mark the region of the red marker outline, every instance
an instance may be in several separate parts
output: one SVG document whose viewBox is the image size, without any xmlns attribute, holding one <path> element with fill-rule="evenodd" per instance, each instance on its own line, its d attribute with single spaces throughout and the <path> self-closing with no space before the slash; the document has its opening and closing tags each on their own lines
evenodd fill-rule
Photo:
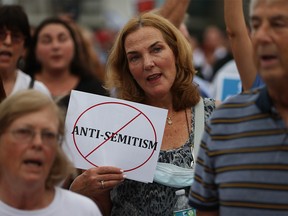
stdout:
<svg viewBox="0 0 288 216">
<path fill-rule="evenodd" d="M 72 132 L 73 140 L 75 147 L 81 156 L 89 163 L 94 166 L 98 167 L 97 165 L 93 163 L 89 160 L 86 158 L 89 156 L 98 149 L 102 146 L 108 141 L 115 135 L 117 134 L 123 129 L 140 116 L 142 115 L 147 119 L 151 126 L 153 130 L 154 134 L 155 142 L 157 142 L 157 136 L 155 128 L 151 121 L 142 111 L 135 107 L 121 102 L 104 102 L 92 106 L 83 111 L 76 120 L 75 123 L 73 127 L 73 131 L 81 117 L 88 111 L 96 107 L 101 105 L 114 104 L 127 106 L 138 111 L 139 113 L 125 124 L 108 138 L 108 139 L 104 141 L 90 152 L 86 156 L 82 154 L 79 148 L 78 148 L 75 136 L 74 132 L 73 134 Z M 141 164 L 135 167 L 130 169 L 124 170 L 126 172 L 132 171 L 141 167 L 148 162 L 153 155 L 155 151 L 156 150 L 152 150 L 152 152 L 148 158 Z"/>
</svg>

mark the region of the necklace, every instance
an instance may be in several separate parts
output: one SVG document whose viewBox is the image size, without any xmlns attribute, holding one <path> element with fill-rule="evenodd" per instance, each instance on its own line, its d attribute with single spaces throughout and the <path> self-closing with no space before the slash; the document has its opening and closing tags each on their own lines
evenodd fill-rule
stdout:
<svg viewBox="0 0 288 216">
<path fill-rule="evenodd" d="M 169 116 L 171 117 L 167 116 L 166 121 L 168 125 L 172 125 L 173 123 L 172 119 L 173 115 L 173 110 L 171 110 L 171 116 Z"/>
<path fill-rule="evenodd" d="M 186 109 L 184 110 L 185 112 L 186 124 L 187 126 L 188 134 L 189 136 L 190 131 L 188 118 Z M 167 117 L 166 121 L 168 125 L 172 125 L 173 123 L 172 118 L 171 117 Z"/>
<path fill-rule="evenodd" d="M 172 125 L 173 121 L 172 121 L 171 117 L 167 117 L 166 122 L 167 120 L 168 125 Z"/>
</svg>

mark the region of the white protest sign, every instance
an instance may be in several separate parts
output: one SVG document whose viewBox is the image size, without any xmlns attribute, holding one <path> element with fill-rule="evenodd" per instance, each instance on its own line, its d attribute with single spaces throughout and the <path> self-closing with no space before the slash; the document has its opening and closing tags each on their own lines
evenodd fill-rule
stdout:
<svg viewBox="0 0 288 216">
<path fill-rule="evenodd" d="M 168 110 L 127 101 L 73 90 L 71 94 L 65 122 L 66 132 L 65 142 L 63 148 L 74 164 L 76 168 L 85 169 L 101 166 L 114 166 L 123 169 L 128 179 L 144 182 L 152 182 L 157 163 L 166 121 Z"/>
</svg>

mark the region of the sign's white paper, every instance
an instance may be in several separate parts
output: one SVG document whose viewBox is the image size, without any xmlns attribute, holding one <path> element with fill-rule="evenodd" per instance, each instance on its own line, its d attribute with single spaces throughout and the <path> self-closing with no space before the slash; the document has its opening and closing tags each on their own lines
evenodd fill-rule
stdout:
<svg viewBox="0 0 288 216">
<path fill-rule="evenodd" d="M 114 166 L 123 169 L 127 178 L 138 181 L 145 182 L 152 182 L 157 162 L 162 141 L 167 114 L 168 110 L 132 102 L 73 90 L 70 99 L 66 117 L 66 133 L 65 142 L 63 146 L 64 150 L 77 168 L 84 169 L 101 166 Z"/>
</svg>

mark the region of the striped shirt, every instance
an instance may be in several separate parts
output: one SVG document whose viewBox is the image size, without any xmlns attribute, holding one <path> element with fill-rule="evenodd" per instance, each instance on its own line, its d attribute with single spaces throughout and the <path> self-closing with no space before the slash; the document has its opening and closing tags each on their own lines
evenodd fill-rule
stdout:
<svg viewBox="0 0 288 216">
<path fill-rule="evenodd" d="M 243 93 L 232 97 L 228 99 L 217 109 L 213 113 L 205 129 L 197 161 L 195 173 L 195 179 L 190 191 L 189 198 L 190 205 L 203 211 L 207 211 L 218 210 L 221 216 L 245 215 L 288 215 L 288 132 L 284 122 L 275 109 L 265 86 L 247 93 Z"/>
</svg>

